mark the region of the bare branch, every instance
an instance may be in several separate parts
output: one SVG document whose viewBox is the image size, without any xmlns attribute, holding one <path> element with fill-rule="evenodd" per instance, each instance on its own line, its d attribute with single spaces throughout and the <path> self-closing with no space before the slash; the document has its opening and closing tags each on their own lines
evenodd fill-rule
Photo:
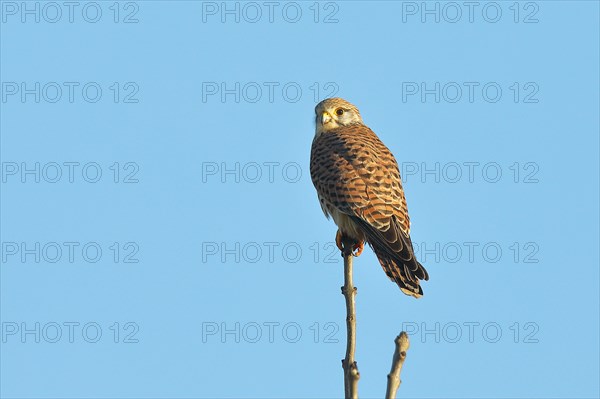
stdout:
<svg viewBox="0 0 600 399">
<path fill-rule="evenodd" d="M 403 365 L 406 357 L 406 353 L 410 345 L 408 336 L 406 332 L 402 331 L 399 336 L 397 336 L 395 340 L 396 348 L 393 357 L 392 366 L 389 374 L 388 375 L 388 381 L 385 399 L 395 399 L 397 391 L 401 383 L 400 376 Z"/>
<path fill-rule="evenodd" d="M 358 398 L 358 383 L 360 376 L 355 358 L 356 338 L 356 318 L 355 297 L 357 292 L 357 288 L 353 286 L 353 258 L 352 251 L 354 242 L 345 238 L 342 243 L 344 248 L 342 255 L 344 258 L 344 285 L 342 288 L 342 293 L 345 297 L 347 317 L 346 316 L 347 336 L 346 358 L 342 360 L 342 365 L 344 372 L 345 399 L 349 398 L 354 399 Z"/>
</svg>

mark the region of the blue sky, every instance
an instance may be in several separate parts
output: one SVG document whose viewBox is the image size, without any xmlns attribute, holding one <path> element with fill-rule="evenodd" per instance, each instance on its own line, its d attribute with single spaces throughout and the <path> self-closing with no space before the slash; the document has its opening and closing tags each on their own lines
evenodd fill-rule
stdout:
<svg viewBox="0 0 600 399">
<path fill-rule="evenodd" d="M 366 122 L 395 154 L 402 170 L 417 254 L 431 275 L 420 301 L 405 296 L 386 278 L 370 249 L 355 261 L 358 322 L 357 353 L 362 397 L 382 397 L 392 357 L 394 337 L 403 329 L 410 333 L 411 346 L 402 374 L 401 398 L 591 398 L 599 396 L 599 191 L 599 82 L 598 3 L 593 1 L 483 2 L 401 2 L 385 1 L 237 3 L 174 1 L 43 3 L 2 1 L 1 39 L 1 323 L 0 395 L 9 398 L 339 397 L 343 393 L 341 362 L 345 349 L 344 301 L 340 293 L 343 263 L 333 245 L 336 227 L 322 216 L 308 170 L 315 102 L 334 94 L 357 104 Z"/>
</svg>

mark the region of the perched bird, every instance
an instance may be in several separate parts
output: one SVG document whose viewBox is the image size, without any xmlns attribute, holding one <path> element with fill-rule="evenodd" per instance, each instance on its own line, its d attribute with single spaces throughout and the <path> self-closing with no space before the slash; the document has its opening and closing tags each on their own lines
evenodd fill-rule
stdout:
<svg viewBox="0 0 600 399">
<path fill-rule="evenodd" d="M 332 217 L 338 228 L 336 243 L 342 252 L 344 238 L 349 238 L 353 243 L 354 256 L 359 256 L 363 249 L 365 241 L 370 245 L 388 277 L 397 284 L 404 293 L 417 298 L 424 294 L 418 280 L 429 280 L 428 273 L 415 257 L 409 233 L 410 223 L 398 165 L 393 155 L 372 130 L 364 124 L 358 109 L 352 104 L 342 98 L 329 98 L 316 105 L 316 130 L 311 149 L 310 172 L 322 208 L 327 218 Z"/>
</svg>

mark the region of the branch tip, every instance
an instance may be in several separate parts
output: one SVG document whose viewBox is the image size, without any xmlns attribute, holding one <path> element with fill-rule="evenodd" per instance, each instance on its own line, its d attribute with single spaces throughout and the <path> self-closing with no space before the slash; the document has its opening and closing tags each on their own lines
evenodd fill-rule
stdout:
<svg viewBox="0 0 600 399">
<path fill-rule="evenodd" d="M 401 353 L 405 352 L 409 349 L 410 345 L 408 334 L 403 331 L 396 337 L 395 342 L 396 346 L 398 347 Z"/>
<path fill-rule="evenodd" d="M 393 357 L 392 366 L 389 374 L 388 375 L 388 381 L 385 399 L 395 399 L 397 391 L 401 383 L 400 376 L 403 365 L 406 358 L 407 351 L 410 346 L 409 338 L 406 332 L 402 331 L 395 339 L 395 351 Z"/>
</svg>

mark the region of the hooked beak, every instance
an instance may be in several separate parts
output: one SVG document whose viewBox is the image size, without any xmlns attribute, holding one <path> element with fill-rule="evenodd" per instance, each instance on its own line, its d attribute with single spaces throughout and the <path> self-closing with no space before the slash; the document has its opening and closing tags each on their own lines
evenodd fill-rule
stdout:
<svg viewBox="0 0 600 399">
<path fill-rule="evenodd" d="M 324 125 L 328 123 L 332 120 L 331 116 L 328 112 L 324 111 L 322 115 L 322 119 L 321 121 L 322 125 Z"/>
</svg>

